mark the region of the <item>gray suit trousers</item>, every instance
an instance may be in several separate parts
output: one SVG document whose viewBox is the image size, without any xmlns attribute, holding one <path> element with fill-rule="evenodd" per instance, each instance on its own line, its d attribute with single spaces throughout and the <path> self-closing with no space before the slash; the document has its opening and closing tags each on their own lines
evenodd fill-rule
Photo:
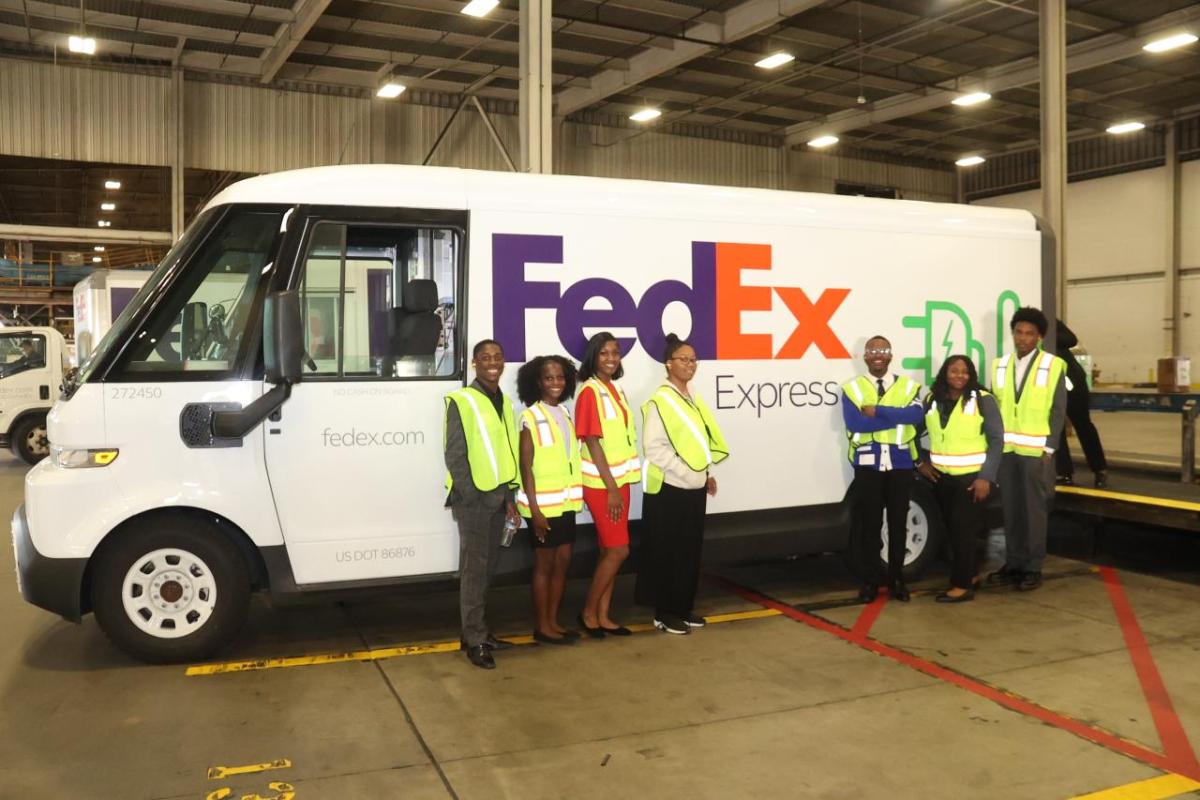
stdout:
<svg viewBox="0 0 1200 800">
<path fill-rule="evenodd" d="M 506 518 L 506 507 L 502 500 L 496 507 L 482 503 L 459 503 L 451 507 L 457 524 L 460 538 L 460 607 L 462 638 L 468 647 L 482 644 L 490 632 L 486 619 L 486 600 L 491 577 L 497 565 L 501 549 L 499 544 Z"/>
<path fill-rule="evenodd" d="M 1003 509 L 1006 550 L 1006 564 L 1017 571 L 1040 572 L 1046 555 L 1048 518 L 1050 504 L 1054 494 L 1055 467 L 1053 458 L 1023 456 L 1012 453 L 1004 453 L 998 475 Z"/>
</svg>

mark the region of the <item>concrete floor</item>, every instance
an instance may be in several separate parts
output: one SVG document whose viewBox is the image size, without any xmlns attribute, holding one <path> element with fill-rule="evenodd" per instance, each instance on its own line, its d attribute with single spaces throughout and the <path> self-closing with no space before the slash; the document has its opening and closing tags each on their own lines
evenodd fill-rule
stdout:
<svg viewBox="0 0 1200 800">
<path fill-rule="evenodd" d="M 1089 726 L 1160 751 L 1159 735 L 1104 585 L 1089 565 L 1056 556 L 1046 567 L 1052 578 L 1034 594 L 989 589 L 970 605 L 945 607 L 922 595 L 907 605 L 887 603 L 869 635 L 909 656 L 954 670 L 936 677 L 841 637 L 781 615 L 722 622 L 684 638 L 648 633 L 569 648 L 521 647 L 498 655 L 498 670 L 474 670 L 457 652 L 196 676 L 179 666 L 152 667 L 132 662 L 109 646 L 91 618 L 75 627 L 23 603 L 12 583 L 0 590 L 0 617 L 9 645 L 0 649 L 0 797 L 238 798 L 286 796 L 285 781 L 299 798 L 689 797 L 822 798 L 1067 798 L 1162 776 L 1164 771 L 953 684 L 954 679 L 1005 690 Z M 258 601 L 230 660 L 339 652 L 457 638 L 455 596 L 443 591 L 425 596 L 273 609 Z M 1186 735 L 1200 743 L 1199 584 L 1122 571 L 1122 580 Z M 729 579 L 850 629 L 864 608 L 845 604 L 852 586 L 839 556 L 721 571 Z M 514 586 L 495 593 L 491 620 L 499 633 L 528 632 L 527 591 Z M 762 611 L 762 607 L 711 583 L 703 588 L 702 613 Z M 23 468 L 5 457 L 0 463 L 0 512 L 7 514 L 19 501 Z M 257 764 L 288 758 L 289 767 L 210 780 L 209 769 Z M 646 621 L 629 609 L 631 582 L 626 576 L 617 591 L 626 621 Z M 574 582 L 564 607 L 577 610 L 585 585 Z M 0 547 L 0 575 L 11 575 L 11 549 Z M 939 589 L 945 576 L 933 576 L 919 588 Z"/>
</svg>

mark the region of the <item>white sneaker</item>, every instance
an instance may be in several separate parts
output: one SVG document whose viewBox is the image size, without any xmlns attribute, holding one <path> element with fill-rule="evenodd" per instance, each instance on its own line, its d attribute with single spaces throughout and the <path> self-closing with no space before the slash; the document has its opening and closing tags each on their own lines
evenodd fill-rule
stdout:
<svg viewBox="0 0 1200 800">
<path fill-rule="evenodd" d="M 655 628 L 668 634 L 685 635 L 690 633 L 690 629 L 687 623 L 676 617 L 664 615 L 663 619 L 655 618 L 653 622 Z"/>
</svg>

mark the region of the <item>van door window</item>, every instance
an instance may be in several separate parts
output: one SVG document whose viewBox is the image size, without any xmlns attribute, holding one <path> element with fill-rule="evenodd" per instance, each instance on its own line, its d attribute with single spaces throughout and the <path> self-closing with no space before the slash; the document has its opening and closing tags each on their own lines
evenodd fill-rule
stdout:
<svg viewBox="0 0 1200 800">
<path fill-rule="evenodd" d="M 43 335 L 28 333 L 0 333 L 0 379 L 34 369 L 40 369 L 46 367 L 46 339 Z"/>
<path fill-rule="evenodd" d="M 461 254 L 461 235 L 456 229 L 319 222 L 311 233 L 300 289 L 308 354 L 317 367 L 314 376 L 372 379 L 411 379 L 450 378 L 461 374 L 455 324 L 455 303 Z"/>
<path fill-rule="evenodd" d="M 118 368 L 126 379 L 135 374 L 163 375 L 200 372 L 227 376 L 243 358 L 251 337 L 250 321 L 257 309 L 257 298 L 263 286 L 281 229 L 282 212 L 239 211 L 230 213 L 208 237 L 169 290 L 169 294 L 134 337 Z"/>
</svg>

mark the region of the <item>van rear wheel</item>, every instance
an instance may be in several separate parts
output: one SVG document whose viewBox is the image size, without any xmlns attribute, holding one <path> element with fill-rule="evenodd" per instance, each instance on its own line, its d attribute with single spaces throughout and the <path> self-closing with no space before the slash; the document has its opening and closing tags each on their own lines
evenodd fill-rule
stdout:
<svg viewBox="0 0 1200 800">
<path fill-rule="evenodd" d="M 25 418 L 15 425 L 10 438 L 12 453 L 32 466 L 49 455 L 49 444 L 46 418 L 42 416 L 34 416 Z"/>
<path fill-rule="evenodd" d="M 208 522 L 184 516 L 158 517 L 138 522 L 99 552 L 91 580 L 93 609 L 101 629 L 118 648 L 135 657 L 151 663 L 170 663 L 208 658 L 235 639 L 246 618 L 250 589 L 249 569 L 235 544 Z"/>
</svg>

